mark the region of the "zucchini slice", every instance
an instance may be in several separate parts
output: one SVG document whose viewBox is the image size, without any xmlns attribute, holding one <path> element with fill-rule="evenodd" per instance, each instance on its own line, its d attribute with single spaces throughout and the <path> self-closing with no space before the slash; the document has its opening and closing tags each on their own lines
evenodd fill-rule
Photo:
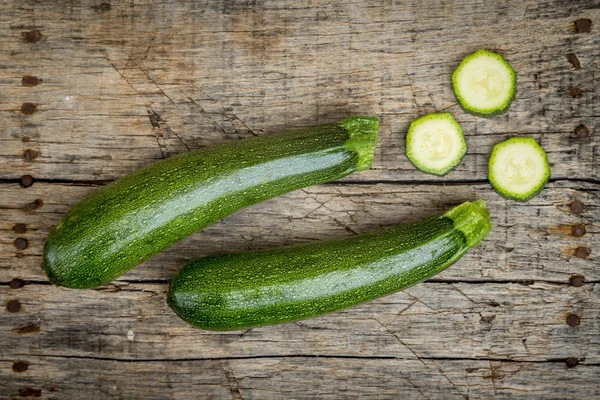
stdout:
<svg viewBox="0 0 600 400">
<path fill-rule="evenodd" d="M 461 126 L 449 112 L 428 114 L 411 122 L 406 138 L 406 154 L 413 165 L 420 170 L 427 173 L 443 176 L 458 165 L 467 151 L 467 146 Z"/>
<path fill-rule="evenodd" d="M 526 201 L 538 194 L 542 189 L 550 177 L 551 172 L 545 151 L 534 138 L 527 137 L 523 138 L 511 138 L 495 145 L 490 156 L 488 167 L 488 177 L 495 190 L 504 197 L 520 201 Z"/>
<path fill-rule="evenodd" d="M 499 54 L 486 50 L 479 50 L 463 59 L 452 75 L 453 90 L 461 106 L 466 112 L 483 117 L 491 117 L 503 113 L 508 109 L 516 94 L 516 74 L 512 67 Z"/>
</svg>

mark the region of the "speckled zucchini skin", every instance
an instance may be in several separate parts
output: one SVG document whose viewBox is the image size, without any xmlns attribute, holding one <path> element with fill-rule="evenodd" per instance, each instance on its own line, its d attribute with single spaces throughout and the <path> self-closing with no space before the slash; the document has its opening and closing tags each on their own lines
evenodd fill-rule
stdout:
<svg viewBox="0 0 600 400">
<path fill-rule="evenodd" d="M 126 272 L 141 262 L 178 241 L 239 209 L 293 190 L 341 178 L 347 175 L 370 167 L 377 137 L 378 119 L 374 117 L 352 117 L 340 123 L 328 124 L 228 143 L 175 156 L 147 166 L 108 185 L 75 205 L 51 231 L 44 247 L 43 268 L 52 284 L 74 288 L 89 288 L 102 285 Z"/>
<path fill-rule="evenodd" d="M 331 242 L 281 248 L 272 250 L 220 255 L 205 257 L 183 268 L 170 284 L 167 302 L 180 317 L 191 324 L 207 330 L 231 330 L 304 319 L 351 306 L 395 292 L 438 273 L 452 264 L 485 237 L 491 228 L 489 216 L 482 200 L 474 203 L 463 203 L 445 214 L 410 224 Z"/>
</svg>

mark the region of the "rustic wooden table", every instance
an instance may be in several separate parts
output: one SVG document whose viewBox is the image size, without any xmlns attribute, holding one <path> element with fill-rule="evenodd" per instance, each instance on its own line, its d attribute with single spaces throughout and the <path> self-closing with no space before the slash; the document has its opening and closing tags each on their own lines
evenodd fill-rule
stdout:
<svg viewBox="0 0 600 400">
<path fill-rule="evenodd" d="M 600 99 L 600 2 L 594 1 L 352 1 L 176 1 L 152 0 L 60 2 L 3 0 L 0 17 L 0 290 L 3 306 L 0 315 L 0 398 L 39 397 L 47 399 L 217 399 L 376 398 L 381 399 L 600 398 Z M 380 137 L 373 168 L 343 180 L 290 193 L 239 212 L 177 244 L 106 287 L 95 290 L 71 290 L 50 286 L 40 268 L 43 241 L 49 230 L 71 206 L 106 183 L 140 167 L 170 155 L 226 141 L 342 119 L 355 113 L 381 116 Z M 486 240 L 445 273 L 407 290 L 346 311 L 302 322 L 226 333 L 202 332 L 180 321 L 164 302 L 167 282 L 183 264 L 208 253 L 263 248 L 342 237 L 432 215 L 463 201 L 481 198 L 488 203 L 494 227 Z M 518 72 L 519 95 L 508 113 L 489 120 L 463 113 L 452 94 L 449 75 L 464 56 L 481 47 L 501 52 Z M 487 184 L 487 158 L 494 143 L 518 135 L 534 136 L 548 152 L 553 178 L 541 195 L 526 203 L 503 200 Z M 404 155 L 404 135 L 412 118 L 441 109 L 452 112 L 464 127 L 470 150 L 457 169 L 442 179 L 417 172 Z"/>
</svg>

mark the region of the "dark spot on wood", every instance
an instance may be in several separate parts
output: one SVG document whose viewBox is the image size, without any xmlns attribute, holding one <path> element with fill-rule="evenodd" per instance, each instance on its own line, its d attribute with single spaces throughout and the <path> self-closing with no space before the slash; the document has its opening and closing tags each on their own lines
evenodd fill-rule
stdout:
<svg viewBox="0 0 600 400">
<path fill-rule="evenodd" d="M 162 118 L 154 111 L 150 109 L 147 110 L 150 122 L 153 127 L 158 128 L 160 127 L 160 122 L 163 122 Z"/>
<path fill-rule="evenodd" d="M 30 187 L 34 182 L 34 178 L 30 175 L 23 175 L 21 178 L 21 186 L 25 188 Z"/>
<path fill-rule="evenodd" d="M 584 206 L 583 203 L 577 200 L 572 202 L 569 208 L 570 208 L 571 213 L 576 214 L 581 214 L 583 211 Z"/>
<path fill-rule="evenodd" d="M 586 258 L 588 257 L 590 253 L 589 249 L 583 246 L 580 246 L 576 248 L 574 253 L 575 257 L 580 258 Z"/>
<path fill-rule="evenodd" d="M 15 233 L 22 234 L 26 232 L 26 225 L 23 223 L 18 223 L 14 225 L 12 229 Z"/>
<path fill-rule="evenodd" d="M 584 225 L 578 224 L 572 226 L 571 231 L 572 236 L 578 237 L 582 237 L 586 233 L 586 229 Z"/>
<path fill-rule="evenodd" d="M 95 6 L 92 6 L 92 10 L 97 10 L 95 11 L 103 12 L 110 11 L 110 10 L 112 7 L 113 6 L 109 3 L 103 2 L 105 3 L 101 3 Z"/>
<path fill-rule="evenodd" d="M 21 309 L 21 303 L 17 300 L 12 300 L 8 302 L 7 301 L 6 307 L 7 311 L 13 313 L 19 312 Z"/>
<path fill-rule="evenodd" d="M 38 152 L 34 150 L 28 149 L 24 152 L 23 156 L 26 161 L 30 162 L 36 158 L 37 158 L 38 154 Z"/>
<path fill-rule="evenodd" d="M 581 69 L 581 65 L 575 53 L 569 53 L 565 55 L 568 61 L 573 67 L 575 70 L 579 70 Z"/>
<path fill-rule="evenodd" d="M 23 280 L 18 278 L 15 278 L 10 281 L 9 286 L 12 289 L 16 289 L 20 288 L 24 286 L 24 282 Z"/>
<path fill-rule="evenodd" d="M 99 4 L 91 7 L 93 9 L 99 12 L 105 12 L 111 10 L 112 7 L 110 3 L 106 2 L 103 2 Z"/>
<path fill-rule="evenodd" d="M 33 210 L 39 208 L 41 208 L 44 204 L 42 200 L 41 199 L 37 199 L 30 203 L 23 208 L 26 210 Z"/>
<path fill-rule="evenodd" d="M 24 257 L 24 254 L 21 252 L 17 252 L 15 256 L 17 257 L 15 258 L 20 258 Z"/>
<path fill-rule="evenodd" d="M 29 363 L 25 361 L 16 361 L 15 363 L 14 361 L 12 368 L 13 372 L 17 373 L 21 373 L 26 371 L 28 369 Z"/>
<path fill-rule="evenodd" d="M 585 125 L 581 124 L 580 125 L 576 127 L 574 131 L 575 137 L 580 138 L 580 139 L 587 138 L 589 135 L 589 131 L 587 127 Z"/>
<path fill-rule="evenodd" d="M 576 287 L 580 287 L 583 285 L 584 281 L 584 275 L 574 274 L 570 276 L 570 280 L 569 281 L 570 285 Z"/>
<path fill-rule="evenodd" d="M 41 395 L 42 390 L 41 389 L 37 389 L 27 388 L 25 389 L 20 389 L 18 393 L 20 395 L 18 396 L 27 397 L 40 397 Z"/>
<path fill-rule="evenodd" d="M 36 43 L 40 41 L 43 36 L 41 32 L 38 30 L 30 30 L 32 31 L 22 33 L 23 39 L 25 42 L 30 43 Z"/>
<path fill-rule="evenodd" d="M 13 329 L 13 331 L 19 334 L 37 333 L 41 331 L 40 327 L 39 326 L 34 324 L 30 324 L 25 326 Z"/>
<path fill-rule="evenodd" d="M 579 360 L 577 358 L 573 357 L 570 357 L 565 360 L 566 365 L 568 368 L 572 368 L 578 365 L 579 364 Z"/>
<path fill-rule="evenodd" d="M 30 138 L 28 136 L 24 136 L 21 140 L 25 143 L 30 142 Z"/>
<path fill-rule="evenodd" d="M 573 98 L 578 98 L 582 96 L 584 92 L 584 89 L 577 87 L 575 87 L 570 89 L 570 93 Z"/>
<path fill-rule="evenodd" d="M 16 238 L 14 242 L 16 248 L 20 250 L 26 249 L 28 245 L 28 240 L 24 238 Z"/>
<path fill-rule="evenodd" d="M 21 109 L 21 113 L 26 115 L 30 115 L 34 113 L 37 109 L 37 106 L 34 104 L 30 102 L 26 102 L 22 104 Z"/>
<path fill-rule="evenodd" d="M 496 316 L 494 315 L 490 315 L 492 316 L 482 316 L 480 320 L 480 323 L 490 323 L 494 320 Z"/>
<path fill-rule="evenodd" d="M 487 375 L 484 375 L 483 378 L 490 379 L 502 379 L 506 376 L 505 375 L 501 370 L 502 367 L 500 366 L 493 366 L 489 369 L 491 369 L 491 374 Z"/>
<path fill-rule="evenodd" d="M 477 368 L 465 368 L 465 370 L 467 373 L 471 373 L 476 371 L 479 369 Z"/>
<path fill-rule="evenodd" d="M 41 84 L 41 79 L 39 79 L 35 76 L 25 75 L 22 79 L 22 86 L 30 87 L 37 86 L 40 82 Z"/>
<path fill-rule="evenodd" d="M 579 325 L 580 325 L 580 317 L 575 314 L 568 314 L 566 318 L 567 325 L 568 325 L 571 327 L 575 327 Z"/>
<path fill-rule="evenodd" d="M 576 20 L 575 21 L 574 23 L 575 29 L 578 33 L 585 33 L 590 32 L 591 28 L 592 22 L 589 18 L 581 18 Z"/>
</svg>

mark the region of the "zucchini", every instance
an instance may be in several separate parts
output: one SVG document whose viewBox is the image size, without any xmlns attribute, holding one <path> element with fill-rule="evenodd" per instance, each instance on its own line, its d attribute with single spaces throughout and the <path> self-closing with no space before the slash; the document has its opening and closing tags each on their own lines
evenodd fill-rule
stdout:
<svg viewBox="0 0 600 400">
<path fill-rule="evenodd" d="M 486 50 L 479 50 L 463 59 L 452 75 L 452 82 L 455 95 L 461 106 L 466 112 L 483 117 L 491 117 L 505 112 L 510 106 L 516 94 L 516 74 L 512 67 L 499 54 Z"/>
<path fill-rule="evenodd" d="M 45 243 L 42 267 L 52 284 L 74 288 L 88 288 L 102 285 L 121 275 L 141 262 L 178 241 L 239 209 L 296 189 L 337 179 L 370 167 L 378 134 L 378 119 L 374 117 L 354 117 L 335 123 L 237 141 L 178 155 L 152 164 L 113 182 L 75 205 L 51 231 Z"/>
<path fill-rule="evenodd" d="M 511 138 L 495 145 L 490 156 L 488 166 L 488 179 L 497 192 L 506 198 L 521 201 L 526 201 L 538 194 L 549 180 L 551 172 L 544 149 L 532 137 Z"/>
<path fill-rule="evenodd" d="M 406 153 L 408 158 L 415 167 L 424 172 L 442 176 L 446 174 L 458 165 L 467 151 L 467 146 L 461 126 L 449 112 L 442 113 L 432 113 L 419 118 L 411 122 L 406 137 Z"/>
<path fill-rule="evenodd" d="M 171 282 L 166 301 L 182 319 L 195 326 L 210 330 L 231 330 L 292 321 L 312 317 L 351 306 L 398 291 L 440 272 L 455 262 L 469 249 L 477 245 L 487 234 L 492 226 L 483 200 L 466 202 L 441 215 L 410 224 L 398 226 L 336 241 L 233 254 L 216 255 L 202 258 L 184 267 Z"/>
</svg>

